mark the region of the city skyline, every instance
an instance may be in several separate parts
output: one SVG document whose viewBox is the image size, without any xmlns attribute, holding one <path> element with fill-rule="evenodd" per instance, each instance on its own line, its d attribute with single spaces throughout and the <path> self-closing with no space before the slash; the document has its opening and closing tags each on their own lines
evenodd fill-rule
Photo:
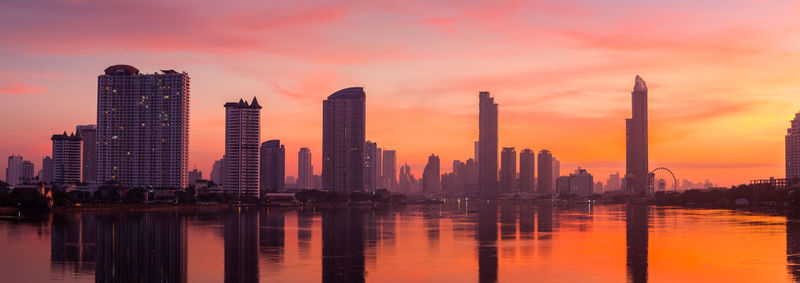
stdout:
<svg viewBox="0 0 800 283">
<path fill-rule="evenodd" d="M 427 156 L 436 151 L 448 171 L 451 160 L 465 160 L 475 138 L 477 110 L 472 107 L 476 90 L 489 90 L 502 104 L 499 146 L 550 150 L 562 160 L 564 171 L 581 165 L 600 177 L 624 169 L 624 135 L 619 132 L 619 120 L 629 116 L 627 105 L 630 77 L 639 73 L 651 83 L 650 167 L 667 166 L 681 178 L 696 180 L 710 179 L 723 185 L 746 183 L 748 179 L 784 175 L 783 141 L 777 138 L 797 111 L 792 102 L 797 75 L 790 64 L 800 46 L 789 39 L 799 23 L 791 20 L 797 4 L 760 5 L 736 1 L 736 5 L 713 6 L 688 2 L 677 6 L 657 3 L 613 4 L 603 7 L 587 4 L 585 10 L 562 2 L 543 7 L 511 2 L 490 6 L 474 2 L 450 11 L 432 3 L 405 3 L 393 8 L 381 6 L 357 7 L 333 4 L 307 9 L 285 2 L 286 14 L 273 21 L 248 17 L 236 22 L 231 15 L 248 15 L 248 9 L 270 10 L 271 6 L 255 7 L 236 6 L 217 7 L 201 22 L 182 11 L 174 16 L 204 28 L 210 21 L 235 32 L 209 29 L 208 33 L 171 37 L 180 26 L 169 26 L 164 19 L 137 17 L 138 26 L 129 37 L 107 36 L 107 28 L 130 18 L 108 19 L 101 12 L 84 15 L 63 12 L 67 4 L 2 3 L 5 41 L 0 52 L 9 71 L 0 73 L 0 119 L 19 121 L 0 126 L 8 136 L 0 142 L 0 156 L 23 155 L 41 168 L 40 158 L 48 154 L 48 135 L 82 124 L 93 124 L 94 77 L 101 68 L 118 63 L 132 64 L 150 73 L 167 67 L 193 74 L 193 114 L 190 132 L 190 162 L 206 173 L 222 154 L 224 125 L 216 113 L 219 103 L 259 94 L 263 101 L 273 101 L 264 112 L 262 140 L 281 138 L 291 153 L 304 146 L 321 153 L 319 103 L 330 91 L 353 85 L 364 86 L 370 93 L 367 138 L 399 152 L 398 164 L 409 163 L 415 176 L 420 176 Z M 362 29 L 367 20 L 392 31 L 407 31 L 395 39 Z M 581 145 L 573 131 L 564 130 L 565 125 L 596 138 L 598 145 Z M 353 27 L 365 36 L 349 43 L 336 36 Z M 131 15 L 163 9 L 160 3 L 133 8 Z M 33 32 L 60 43 L 47 44 L 25 35 Z M 412 36 L 431 40 L 426 48 L 410 44 Z M 103 2 L 93 9 L 111 12 L 119 7 Z M 431 137 L 430 141 L 410 140 L 411 132 Z M 694 67 L 710 75 L 703 76 L 685 74 Z M 38 106 L 49 110 L 25 120 Z M 392 17 L 365 18 L 363 11 Z M 19 20 L 35 13 L 46 20 Z M 287 158 L 287 167 L 296 168 L 296 158 Z M 192 4 L 195 13 L 212 11 Z M 296 49 L 291 36 L 306 44 Z M 321 169 L 320 153 L 311 164 Z M 578 31 L 578 26 L 591 26 L 590 31 Z M 110 22 L 110 25 L 87 25 L 93 22 Z M 87 31 L 78 37 L 71 30 Z M 735 140 L 719 146 L 718 140 Z M 485 39 L 486 31 L 497 35 Z M 460 141 L 446 144 L 438 140 Z"/>
</svg>

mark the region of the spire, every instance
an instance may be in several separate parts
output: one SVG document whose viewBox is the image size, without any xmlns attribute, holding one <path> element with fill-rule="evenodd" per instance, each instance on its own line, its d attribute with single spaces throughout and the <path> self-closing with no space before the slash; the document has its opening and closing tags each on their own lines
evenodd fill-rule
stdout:
<svg viewBox="0 0 800 283">
<path fill-rule="evenodd" d="M 647 91 L 647 88 L 646 83 L 638 74 L 635 79 L 635 82 L 634 91 Z"/>
<path fill-rule="evenodd" d="M 257 99 L 254 95 L 254 97 L 251 104 L 250 105 L 251 108 L 255 108 L 260 109 L 261 107 L 258 103 Z"/>
</svg>

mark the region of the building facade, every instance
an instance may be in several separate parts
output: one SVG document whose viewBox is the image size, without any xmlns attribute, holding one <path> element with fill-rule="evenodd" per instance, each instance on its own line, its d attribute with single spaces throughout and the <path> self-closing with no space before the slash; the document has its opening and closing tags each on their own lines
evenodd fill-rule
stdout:
<svg viewBox="0 0 800 283">
<path fill-rule="evenodd" d="M 626 177 L 627 191 L 633 193 L 645 192 L 648 188 L 649 181 L 648 158 L 648 113 L 647 102 L 648 90 L 645 82 L 638 74 L 635 79 L 635 85 L 632 94 L 632 117 L 626 120 Z"/>
<path fill-rule="evenodd" d="M 382 152 L 375 142 L 367 141 L 365 144 L 365 184 L 368 190 L 372 192 L 376 190 L 381 188 L 381 156 Z"/>
<path fill-rule="evenodd" d="M 42 160 L 42 173 L 40 179 L 40 181 L 47 183 L 52 183 L 53 179 L 53 165 L 52 158 L 49 156 L 45 156 Z"/>
<path fill-rule="evenodd" d="M 56 134 L 51 137 L 52 145 L 53 173 L 53 183 L 59 184 L 72 183 L 77 183 L 81 181 L 81 172 L 82 166 L 81 162 L 82 148 L 82 140 L 79 135 L 73 134 L 69 135 L 65 132 L 62 134 Z"/>
<path fill-rule="evenodd" d="M 305 147 L 299 149 L 298 156 L 298 176 L 297 183 L 299 189 L 312 189 L 312 184 L 313 168 L 310 149 Z"/>
<path fill-rule="evenodd" d="M 535 192 L 535 165 L 536 153 L 530 149 L 523 149 L 519 155 L 519 191 L 522 193 L 531 193 Z"/>
<path fill-rule="evenodd" d="M 104 74 L 98 76 L 97 131 L 96 141 L 97 151 L 97 183 L 115 180 L 128 187 L 151 186 L 165 188 L 185 188 L 188 184 L 189 109 L 190 87 L 188 73 L 179 73 L 173 70 L 165 70 L 160 73 L 148 74 L 140 74 L 138 69 L 127 65 L 117 65 L 106 68 Z"/>
<path fill-rule="evenodd" d="M 538 176 L 537 193 L 544 194 L 550 194 L 554 192 L 552 190 L 554 185 L 553 170 L 553 158 L 551 152 L 548 150 L 541 150 L 538 155 Z"/>
<path fill-rule="evenodd" d="M 366 122 L 366 95 L 362 87 L 353 87 L 340 90 L 330 95 L 323 103 L 323 149 L 322 168 L 323 190 L 332 191 L 347 194 L 351 192 L 364 191 L 364 153 Z"/>
<path fill-rule="evenodd" d="M 21 180 L 23 182 L 31 182 L 35 180 L 35 170 L 33 162 L 32 162 L 28 160 L 24 160 L 23 163 L 23 168 Z"/>
<path fill-rule="evenodd" d="M 280 140 L 269 140 L 261 144 L 260 175 L 260 186 L 261 194 L 280 192 L 285 190 L 285 147 L 280 142 Z"/>
<path fill-rule="evenodd" d="M 500 190 L 502 194 L 514 194 L 518 192 L 517 187 L 517 168 L 516 151 L 514 147 L 503 147 L 501 153 L 500 181 L 501 190 Z"/>
<path fill-rule="evenodd" d="M 794 118 L 791 122 L 791 127 L 787 129 L 787 133 L 785 137 L 785 169 L 786 173 L 785 178 L 788 180 L 800 178 L 800 113 L 796 113 Z"/>
<path fill-rule="evenodd" d="M 489 92 L 479 92 L 479 156 L 478 160 L 479 168 L 479 183 L 481 197 L 490 199 L 497 197 L 498 171 L 498 105 L 491 96 Z"/>
<path fill-rule="evenodd" d="M 397 189 L 398 179 L 397 180 L 396 150 L 383 150 L 382 167 L 382 178 L 383 188 L 393 191 Z"/>
<path fill-rule="evenodd" d="M 225 170 L 224 192 L 240 198 L 247 197 L 259 197 L 259 156 L 260 134 L 260 114 L 261 108 L 255 96 L 251 104 L 241 99 L 237 102 L 229 102 L 224 105 L 226 112 L 226 125 L 224 166 Z"/>
<path fill-rule="evenodd" d="M 81 178 L 83 182 L 92 183 L 97 183 L 97 130 L 96 125 L 90 125 L 80 125 L 76 126 L 76 135 L 80 136 L 83 141 L 82 160 L 82 176 Z"/>
<path fill-rule="evenodd" d="M 429 156 L 428 161 L 424 169 L 423 174 L 423 182 L 422 186 L 423 193 L 428 194 L 436 194 L 441 192 L 440 158 L 438 156 L 432 154 Z"/>
</svg>

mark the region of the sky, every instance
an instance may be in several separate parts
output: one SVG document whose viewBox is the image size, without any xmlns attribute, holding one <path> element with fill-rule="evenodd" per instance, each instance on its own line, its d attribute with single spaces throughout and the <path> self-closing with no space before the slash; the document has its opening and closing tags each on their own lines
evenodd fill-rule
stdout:
<svg viewBox="0 0 800 283">
<path fill-rule="evenodd" d="M 42 157 L 51 153 L 51 134 L 74 131 L 76 124 L 96 124 L 96 77 L 112 64 L 129 64 L 148 74 L 165 68 L 188 72 L 191 78 L 191 94 L 189 166 L 209 174 L 213 162 L 224 154 L 224 102 L 257 97 L 262 108 L 262 140 L 280 139 L 286 147 L 286 176 L 296 175 L 298 148 L 310 147 L 316 174 L 321 170 L 322 99 L 341 88 L 363 86 L 367 94 L 367 139 L 398 152 L 398 164 L 408 163 L 419 177 L 430 153 L 441 156 L 443 172 L 451 170 L 453 160 L 471 159 L 478 134 L 478 91 L 490 91 L 499 105 L 499 146 L 550 150 L 561 162 L 562 175 L 581 165 L 603 182 L 610 173 L 625 171 L 625 118 L 630 116 L 630 95 L 637 73 L 647 81 L 649 92 L 649 167 L 668 167 L 681 179 L 710 180 L 723 186 L 745 183 L 751 179 L 784 176 L 784 138 L 789 122 L 800 109 L 800 2 L 744 0 L 674 1 L 451 1 L 374 0 L 370 1 L 190 1 L 2 0 L 0 8 L 0 156 L 20 154 L 40 168 Z"/>
</svg>

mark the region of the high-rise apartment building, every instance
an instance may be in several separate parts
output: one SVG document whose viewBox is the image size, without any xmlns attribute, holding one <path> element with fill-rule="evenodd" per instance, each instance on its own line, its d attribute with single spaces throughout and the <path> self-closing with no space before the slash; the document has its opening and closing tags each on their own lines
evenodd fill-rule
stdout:
<svg viewBox="0 0 800 283">
<path fill-rule="evenodd" d="M 398 182 L 396 170 L 397 170 L 396 161 L 396 150 L 391 150 L 386 149 L 383 150 L 382 167 L 382 179 L 383 187 L 391 191 L 396 190 Z"/>
<path fill-rule="evenodd" d="M 62 134 L 56 134 L 51 137 L 52 143 L 53 175 L 53 183 L 59 184 L 72 183 L 76 183 L 81 181 L 81 170 L 82 140 L 78 135 L 74 134 L 69 135 L 65 132 Z"/>
<path fill-rule="evenodd" d="M 535 192 L 535 165 L 536 153 L 530 149 L 523 149 L 519 155 L 519 191 L 522 193 L 531 193 Z"/>
<path fill-rule="evenodd" d="M 164 70 L 160 73 L 140 74 L 138 69 L 127 65 L 116 65 L 106 68 L 103 75 L 98 76 L 97 133 L 96 139 L 97 153 L 97 183 L 113 180 L 128 186 L 151 186 L 165 188 L 185 188 L 188 184 L 189 109 L 190 79 L 187 73 L 179 73 L 173 70 Z"/>
<path fill-rule="evenodd" d="M 323 140 L 322 177 L 324 190 L 347 194 L 351 192 L 364 190 L 364 150 L 366 126 L 365 116 L 366 112 L 366 95 L 362 87 L 353 87 L 340 90 L 330 95 L 323 103 Z"/>
<path fill-rule="evenodd" d="M 35 170 L 33 162 L 32 162 L 28 160 L 24 160 L 23 163 L 23 171 L 22 176 L 21 178 L 22 182 L 31 182 L 35 180 Z"/>
<path fill-rule="evenodd" d="M 516 151 L 514 147 L 503 147 L 501 153 L 500 181 L 501 188 L 500 193 L 505 194 L 512 194 L 517 193 L 517 168 Z"/>
<path fill-rule="evenodd" d="M 76 126 L 76 135 L 80 136 L 83 141 L 82 160 L 82 181 L 88 183 L 97 183 L 97 130 L 96 125 L 89 124 L 91 125 L 80 125 Z"/>
<path fill-rule="evenodd" d="M 42 160 L 42 168 L 41 172 L 42 172 L 40 179 L 41 182 L 50 183 L 52 183 L 53 179 L 53 162 L 50 156 L 45 156 Z"/>
<path fill-rule="evenodd" d="M 380 183 L 381 175 L 380 169 L 381 167 L 381 148 L 379 148 L 375 142 L 367 141 L 365 144 L 365 185 L 369 191 L 373 192 L 376 190 L 381 188 L 381 181 Z"/>
<path fill-rule="evenodd" d="M 227 173 L 225 166 L 225 162 L 224 155 L 221 159 L 217 160 L 213 163 L 211 172 L 209 177 L 211 181 L 218 185 L 223 186 L 225 182 L 225 178 Z"/>
<path fill-rule="evenodd" d="M 648 90 L 645 82 L 638 74 L 635 79 L 635 84 L 632 93 L 632 117 L 626 120 L 626 177 L 627 191 L 632 192 L 643 192 L 647 190 L 649 186 L 648 153 L 648 113 L 647 102 Z"/>
<path fill-rule="evenodd" d="M 251 104 L 241 99 L 237 102 L 229 102 L 224 105 L 226 112 L 225 158 L 225 183 L 223 187 L 226 193 L 241 198 L 246 196 L 255 197 L 260 197 L 259 188 L 259 156 L 260 134 L 260 112 L 262 108 L 255 97 Z"/>
<path fill-rule="evenodd" d="M 260 184 L 261 194 L 280 192 L 285 189 L 285 149 L 284 145 L 280 144 L 280 140 L 269 140 L 261 144 L 260 177 Z"/>
<path fill-rule="evenodd" d="M 494 102 L 494 98 L 490 96 L 490 92 L 479 92 L 479 157 L 478 161 L 479 165 L 479 182 L 481 197 L 491 199 L 497 197 L 498 169 L 498 104 Z"/>
<path fill-rule="evenodd" d="M 311 157 L 310 149 L 306 147 L 301 147 L 298 153 L 298 176 L 297 183 L 299 189 L 312 189 L 312 183 L 313 169 Z"/>
<path fill-rule="evenodd" d="M 23 157 L 18 155 L 12 155 L 8 157 L 8 162 L 6 170 L 6 182 L 11 186 L 15 186 L 21 183 L 23 172 Z"/>
<path fill-rule="evenodd" d="M 549 150 L 541 150 L 538 155 L 538 176 L 537 193 L 544 194 L 549 194 L 553 193 L 554 180 L 553 175 L 553 159 L 552 155 Z"/>
<path fill-rule="evenodd" d="M 800 178 L 800 113 L 796 113 L 794 118 L 791 122 L 791 127 L 787 129 L 787 133 L 785 137 L 785 154 L 786 164 L 785 162 L 786 179 Z"/>
<path fill-rule="evenodd" d="M 424 169 L 423 174 L 422 187 L 423 193 L 430 194 L 436 194 L 441 192 L 440 165 L 440 160 L 438 156 L 432 154 L 428 159 L 428 161 Z"/>
</svg>

